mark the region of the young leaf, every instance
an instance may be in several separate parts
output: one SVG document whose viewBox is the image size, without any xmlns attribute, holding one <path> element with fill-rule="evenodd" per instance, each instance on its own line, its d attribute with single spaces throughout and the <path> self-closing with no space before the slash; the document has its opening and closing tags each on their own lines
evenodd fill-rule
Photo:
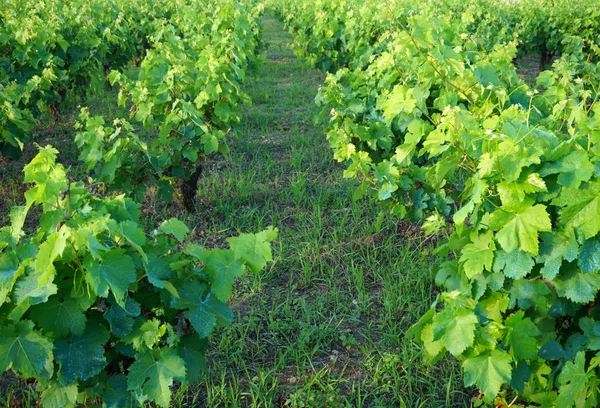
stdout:
<svg viewBox="0 0 600 408">
<path fill-rule="evenodd" d="M 170 219 L 165 221 L 161 224 L 160 229 L 163 233 L 167 234 L 171 234 L 181 243 L 183 242 L 187 233 L 189 233 L 189 228 L 181 221 L 175 218 Z"/>
<path fill-rule="evenodd" d="M 240 259 L 247 264 L 251 271 L 255 273 L 265 267 L 268 261 L 272 261 L 272 255 L 270 242 L 276 239 L 277 235 L 277 229 L 271 227 L 257 234 L 241 234 L 237 237 L 229 238 L 227 241 L 235 253 L 236 257 Z"/>
</svg>

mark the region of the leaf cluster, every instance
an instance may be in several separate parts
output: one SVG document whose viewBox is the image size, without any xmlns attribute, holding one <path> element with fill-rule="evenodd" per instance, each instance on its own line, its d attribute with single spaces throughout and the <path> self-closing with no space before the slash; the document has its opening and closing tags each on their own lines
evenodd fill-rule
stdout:
<svg viewBox="0 0 600 408">
<path fill-rule="evenodd" d="M 395 216 L 422 221 L 427 234 L 440 234 L 437 252 L 447 258 L 437 273 L 436 282 L 443 290 L 429 312 L 407 333 L 423 345 L 426 361 L 436 362 L 448 352 L 461 361 L 466 386 L 477 385 L 487 402 L 507 405 L 516 398 L 538 407 L 598 406 L 598 352 L 597 341 L 600 313 L 596 301 L 600 287 L 599 143 L 600 111 L 595 51 L 584 29 L 581 37 L 572 36 L 565 19 L 552 22 L 561 40 L 544 39 L 546 45 L 560 42 L 560 57 L 549 70 L 541 73 L 534 88 L 520 80 L 512 61 L 527 46 L 524 27 L 511 23 L 496 38 L 481 30 L 515 14 L 524 22 L 530 14 L 520 7 L 477 0 L 465 2 L 440 1 L 376 3 L 322 1 L 323 11 L 310 3 L 281 0 L 274 3 L 302 44 L 299 53 L 310 61 L 325 60 L 338 70 L 329 74 L 316 99 L 330 119 L 327 136 L 335 158 L 346 165 L 345 176 L 361 181 L 354 196 L 380 202 L 384 210 Z M 585 10 L 586 1 L 576 10 L 567 9 L 566 2 L 557 1 L 555 12 L 565 16 Z M 360 22 L 366 26 L 366 35 L 359 38 Z"/>
</svg>

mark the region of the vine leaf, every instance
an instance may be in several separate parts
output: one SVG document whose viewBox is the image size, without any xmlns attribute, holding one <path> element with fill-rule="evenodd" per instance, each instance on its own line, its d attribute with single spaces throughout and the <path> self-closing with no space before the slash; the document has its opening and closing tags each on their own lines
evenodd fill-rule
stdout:
<svg viewBox="0 0 600 408">
<path fill-rule="evenodd" d="M 60 374 L 65 384 L 71 384 L 75 383 L 77 379 L 86 380 L 101 372 L 106 365 L 106 359 L 104 355 L 104 345 L 110 339 L 110 334 L 100 325 L 96 323 L 92 324 L 88 324 L 84 333 L 79 336 L 72 336 L 57 341 L 55 345 L 55 350 L 56 360 L 60 366 Z"/>
<path fill-rule="evenodd" d="M 62 385 L 56 381 L 52 381 L 47 389 L 41 394 L 41 402 L 43 407 L 50 407 L 73 408 L 77 406 L 78 389 L 77 384 L 67 385 Z"/>
<path fill-rule="evenodd" d="M 179 309 L 188 309 L 184 312 L 184 316 L 189 319 L 192 325 L 200 337 L 204 338 L 211 334 L 213 330 L 218 324 L 223 325 L 229 324 L 233 319 L 233 314 L 227 305 L 208 294 L 202 301 L 203 295 L 207 289 L 205 285 L 197 281 L 193 281 L 186 284 L 179 292 L 180 298 L 173 298 L 172 302 L 172 306 Z"/>
<path fill-rule="evenodd" d="M 596 237 L 585 241 L 580 250 L 578 259 L 578 263 L 581 269 L 585 273 L 589 273 L 593 272 L 600 271 L 600 239 Z"/>
<path fill-rule="evenodd" d="M 556 278 L 554 282 L 557 294 L 562 297 L 565 297 L 576 303 L 587 303 L 595 299 L 597 293 L 600 288 L 600 273 L 596 272 L 592 273 L 583 273 L 573 266 L 571 266 L 562 273 Z"/>
<path fill-rule="evenodd" d="M 510 381 L 512 373 L 512 369 L 511 364 L 512 360 L 508 353 L 497 349 L 491 351 L 485 352 L 473 358 L 468 358 L 463 362 L 464 376 L 464 381 L 466 386 L 476 385 L 486 396 L 493 397 L 497 395 L 502 385 L 505 381 Z"/>
<path fill-rule="evenodd" d="M 129 393 L 127 387 L 127 377 L 122 374 L 118 374 L 109 377 L 105 388 L 101 395 L 104 408 L 128 408 L 136 405 L 132 393 Z"/>
<path fill-rule="evenodd" d="M 225 302 L 232 296 L 232 288 L 236 278 L 242 276 L 245 272 L 244 265 L 240 259 L 236 258 L 234 253 L 231 251 L 215 249 L 211 251 L 203 251 L 202 260 L 205 264 L 205 268 L 201 271 L 208 276 L 211 283 L 211 293 L 219 300 Z"/>
<path fill-rule="evenodd" d="M 276 239 L 278 231 L 274 227 L 270 227 L 265 230 L 256 234 L 241 234 L 237 237 L 232 237 L 227 240 L 236 257 L 240 259 L 247 264 L 251 271 L 255 273 L 264 268 L 268 262 L 272 261 L 272 254 L 270 242 Z"/>
<path fill-rule="evenodd" d="M 37 378 L 47 379 L 51 377 L 53 372 L 52 363 L 52 343 L 45 337 L 38 332 L 34 330 L 34 324 L 30 321 L 20 321 L 12 325 L 4 326 L 0 331 L 0 372 L 4 372 L 9 369 L 11 369 L 24 378 L 36 377 Z"/>
<path fill-rule="evenodd" d="M 443 345 L 447 348 L 449 352 L 455 356 L 459 356 L 469 347 L 473 345 L 474 341 L 474 335 L 476 326 L 478 319 L 472 310 L 464 308 L 458 308 L 454 310 L 448 308 L 435 315 L 433 319 L 434 341 L 443 338 Z"/>
<path fill-rule="evenodd" d="M 162 348 L 164 349 L 149 351 L 136 357 L 135 362 L 131 365 L 127 379 L 127 389 L 136 392 L 140 401 L 148 399 L 155 402 L 160 406 L 165 408 L 169 406 L 171 397 L 171 392 L 170 388 L 174 380 L 179 381 L 184 381 L 186 377 L 185 361 L 179 357 L 174 349 Z"/>
<path fill-rule="evenodd" d="M 205 356 L 205 350 L 207 343 L 206 339 L 201 339 L 197 336 L 193 335 L 191 336 L 187 336 L 181 339 L 177 351 L 178 355 L 185 361 L 186 371 L 186 381 L 193 383 L 199 381 L 202 373 L 206 371 Z"/>
<path fill-rule="evenodd" d="M 537 327 L 530 318 L 524 318 L 524 311 L 519 311 L 506 319 L 505 326 L 509 329 L 506 338 L 506 342 L 510 347 L 515 360 L 520 360 L 535 359 L 538 355 L 538 345 L 535 337 L 540 335 L 541 333 Z"/>
<path fill-rule="evenodd" d="M 466 276 L 470 279 L 477 275 L 481 274 L 485 268 L 485 270 L 491 271 L 494 258 L 494 252 L 495 246 L 492 239 L 492 234 L 485 234 L 479 235 L 473 234 L 472 237 L 473 242 L 464 246 L 462 250 L 460 261 L 462 263 L 464 270 Z"/>
<path fill-rule="evenodd" d="M 513 250 L 510 254 L 503 251 L 498 251 L 493 268 L 495 272 L 503 272 L 505 276 L 514 279 L 519 279 L 525 277 L 532 270 L 535 263 L 530 255 L 520 250 Z"/>
<path fill-rule="evenodd" d="M 590 377 L 590 373 L 586 372 L 585 367 L 585 353 L 581 351 L 577 353 L 574 361 L 567 362 L 558 377 L 559 388 L 558 397 L 556 402 L 556 406 L 561 407 L 571 407 L 575 402 L 579 406 L 585 406 L 587 390 L 587 383 Z"/>
<path fill-rule="evenodd" d="M 96 294 L 102 297 L 108 297 L 109 289 L 111 290 L 118 304 L 124 307 L 125 297 L 130 284 L 136 282 L 136 272 L 134 264 L 130 256 L 126 255 L 122 249 L 113 249 L 105 254 L 101 261 L 95 260 L 89 255 L 84 262 L 84 267 L 86 270 L 86 280 Z"/>
<path fill-rule="evenodd" d="M 558 173 L 558 183 L 566 187 L 576 189 L 580 187 L 581 183 L 590 180 L 590 179 L 594 173 L 594 166 L 589 160 L 588 153 L 582 150 L 575 150 L 565 157 L 563 157 L 560 161 L 547 164 L 542 168 L 541 176 Z"/>
<path fill-rule="evenodd" d="M 563 188 L 560 196 L 551 203 L 558 206 L 564 207 L 560 214 L 560 222 L 565 227 L 581 227 L 586 239 L 593 237 L 600 231 L 600 183 L 596 182 L 590 182 L 587 186 L 576 189 Z"/>
<path fill-rule="evenodd" d="M 168 234 L 172 234 L 180 243 L 184 241 L 186 234 L 189 233 L 189 229 L 186 224 L 176 218 L 172 218 L 165 221 L 161 224 L 160 229 L 163 233 Z"/>
<path fill-rule="evenodd" d="M 551 231 L 551 225 L 550 217 L 546 211 L 546 206 L 540 204 L 532 206 L 530 201 L 529 200 L 512 210 L 505 210 L 501 207 L 493 213 L 490 218 L 490 228 L 494 231 L 498 231 L 496 237 L 504 250 L 509 253 L 518 248 L 526 252 L 537 255 L 539 251 L 538 233 L 541 231 Z"/>
<path fill-rule="evenodd" d="M 57 337 L 63 337 L 70 333 L 77 335 L 81 335 L 85 329 L 86 317 L 76 298 L 66 298 L 60 302 L 55 296 L 43 304 L 38 305 L 31 308 L 30 313 L 31 318 L 42 328 L 47 332 L 52 332 Z"/>
</svg>

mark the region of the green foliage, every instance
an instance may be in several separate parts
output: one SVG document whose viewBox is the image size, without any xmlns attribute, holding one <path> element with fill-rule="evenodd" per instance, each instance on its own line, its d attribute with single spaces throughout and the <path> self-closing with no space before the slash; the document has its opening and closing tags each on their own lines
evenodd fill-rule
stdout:
<svg viewBox="0 0 600 408">
<path fill-rule="evenodd" d="M 172 0 L 174 6 L 169 19 L 156 24 L 155 31 L 148 39 L 150 47 L 137 69 L 113 70 L 107 77 L 111 85 L 119 87 L 118 105 L 130 107 L 130 117 L 118 119 L 113 126 L 106 126 L 103 117 L 91 117 L 85 108 L 80 114 L 76 141 L 81 150 L 81 158 L 99 179 L 122 191 L 132 191 L 140 197 L 148 181 L 160 182 L 161 197 L 167 201 L 172 200 L 172 189 L 169 182 L 173 177 L 191 185 L 183 188 L 185 206 L 191 209 L 190 196 L 195 193 L 196 183 L 204 157 L 219 152 L 227 155 L 226 135 L 234 131 L 241 118 L 241 107 L 250 103 L 249 97 L 241 90 L 241 84 L 256 58 L 260 37 L 260 26 L 256 23 L 263 6 L 247 2 L 233 2 Z M 152 137 L 146 144 L 136 125 Z M 154 170 L 139 172 L 140 167 Z"/>
<path fill-rule="evenodd" d="M 204 367 L 205 340 L 217 327 L 231 322 L 233 314 L 225 302 L 231 297 L 234 280 L 248 271 L 258 272 L 271 260 L 270 243 L 278 234 L 272 227 L 258 234 L 244 234 L 229 239 L 230 249 L 207 250 L 187 241 L 189 229 L 178 219 L 166 220 L 151 236 L 145 233 L 140 218 L 139 205 L 122 195 L 101 197 L 90 192 L 93 186 L 69 180 L 64 167 L 56 162 L 57 151 L 48 145 L 24 168 L 25 180 L 32 185 L 26 193 L 26 206 L 13 209 L 12 224 L 0 229 L 0 257 L 3 304 L 0 308 L 0 371 L 12 370 L 21 377 L 39 379 L 37 389 L 46 408 L 72 406 L 87 399 L 100 397 L 104 407 L 124 407 L 132 401 L 152 401 L 163 407 L 169 406 L 172 383 L 197 380 Z M 42 206 L 38 229 L 23 231 L 22 226 L 27 213 L 33 206 Z"/>
<path fill-rule="evenodd" d="M 462 362 L 465 384 L 478 386 L 488 404 L 507 405 L 513 400 L 558 407 L 597 406 L 598 392 L 596 326 L 599 311 L 595 302 L 600 286 L 598 264 L 598 210 L 599 116 L 596 36 L 569 31 L 567 19 L 581 14 L 598 15 L 591 1 L 570 9 L 571 2 L 506 2 L 433 0 L 422 2 L 393 1 L 393 5 L 354 1 L 297 2 L 274 0 L 277 9 L 297 36 L 298 53 L 311 62 L 337 72 L 329 74 L 316 99 L 330 119 L 327 136 L 335 158 L 346 165 L 344 176 L 361 180 L 355 199 L 366 196 L 380 203 L 391 215 L 425 221 L 426 232 L 440 235 L 437 253 L 448 257 L 435 278 L 442 291 L 432 309 L 407 333 L 423 345 L 426 360 L 436 362 L 448 352 Z M 535 89 L 521 81 L 512 62 L 519 51 L 526 52 L 532 48 L 561 55 L 550 71 L 540 73 Z M 542 29 L 536 23 L 558 15 L 565 19 L 552 20 Z"/>
<path fill-rule="evenodd" d="M 122 69 L 144 53 L 148 36 L 156 30 L 155 23 L 168 16 L 175 5 L 171 0 L 131 2 L 126 0 L 118 0 L 110 3 L 99 1 L 73 1 L 68 8 L 59 0 L 50 0 L 42 5 L 38 2 L 27 0 L 7 0 L 0 11 L 0 124 L 0 154 L 17 158 L 29 138 L 35 122 L 43 112 L 50 112 L 53 120 L 57 121 L 59 104 L 70 95 L 80 95 L 101 90 L 105 85 L 105 72 L 109 69 Z"/>
</svg>

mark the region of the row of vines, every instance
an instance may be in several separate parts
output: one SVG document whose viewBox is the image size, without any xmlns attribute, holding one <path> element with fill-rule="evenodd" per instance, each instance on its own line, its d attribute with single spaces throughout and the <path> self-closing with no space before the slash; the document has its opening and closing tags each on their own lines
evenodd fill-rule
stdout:
<svg viewBox="0 0 600 408">
<path fill-rule="evenodd" d="M 597 1 L 535 0 L 500 2 L 489 0 L 394 0 L 379 2 L 355 0 L 273 0 L 272 5 L 293 32 L 299 56 L 330 72 L 316 99 L 329 119 L 327 137 L 337 160 L 346 164 L 345 176 L 360 180 L 355 199 L 366 197 L 381 203 L 386 214 L 423 222 L 425 231 L 438 237 L 437 253 L 445 258 L 435 278 L 442 291 L 431 308 L 407 334 L 423 345 L 425 359 L 432 364 L 449 354 L 461 361 L 465 385 L 479 387 L 484 402 L 497 406 L 594 407 L 600 405 L 600 308 L 596 301 L 600 287 L 600 69 L 600 8 Z M 520 77 L 515 64 L 520 56 L 537 54 L 541 71 L 533 86 Z"/>
<path fill-rule="evenodd" d="M 204 156 L 227 153 L 226 139 L 240 120 L 241 108 L 250 98 L 239 89 L 246 76 L 258 65 L 261 40 L 260 14 L 263 7 L 250 1 L 177 0 L 49 1 L 7 0 L 0 11 L 0 142 L 1 160 L 18 157 L 26 145 L 32 143 L 36 127 L 44 120 L 60 121 L 69 100 L 85 100 L 85 95 L 112 88 L 119 91 L 114 104 L 126 108 L 130 115 L 107 118 L 90 114 L 88 108 L 81 109 L 74 139 L 89 177 L 76 181 L 60 162 L 59 152 L 50 145 L 40 147 L 37 155 L 24 168 L 24 182 L 28 185 L 24 205 L 14 206 L 0 231 L 0 373 L 10 370 L 23 379 L 34 378 L 41 406 L 52 408 L 79 406 L 128 407 L 150 401 L 161 407 L 169 406 L 173 382 L 196 382 L 204 369 L 205 342 L 216 327 L 231 322 L 233 315 L 227 304 L 235 279 L 247 271 L 258 272 L 272 259 L 270 244 L 278 233 L 273 227 L 257 234 L 244 234 L 228 239 L 229 249 L 206 249 L 194 242 L 192 231 L 175 217 L 152 227 L 142 214 L 139 203 L 149 185 L 166 201 L 173 199 L 174 187 L 180 186 L 184 205 L 191 210 Z"/>
</svg>

